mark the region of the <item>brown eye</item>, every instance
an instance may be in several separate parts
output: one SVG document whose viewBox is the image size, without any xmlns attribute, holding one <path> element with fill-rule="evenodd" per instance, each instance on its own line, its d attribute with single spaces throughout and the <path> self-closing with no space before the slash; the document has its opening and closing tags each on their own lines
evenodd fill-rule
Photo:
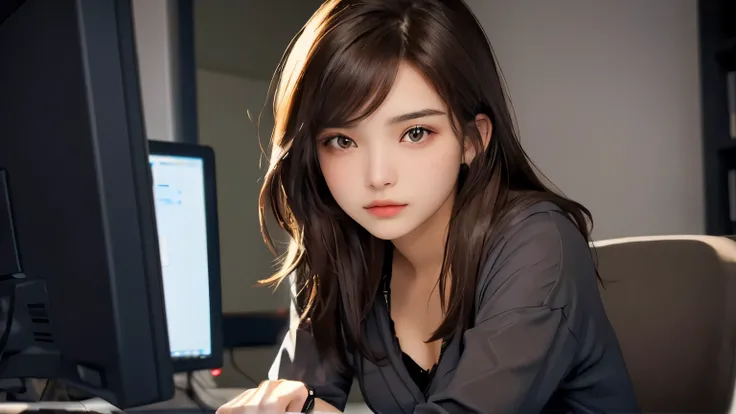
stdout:
<svg viewBox="0 0 736 414">
<path fill-rule="evenodd" d="M 344 149 L 350 147 L 353 141 L 349 138 L 342 136 L 338 137 L 336 137 L 336 143 L 339 147 Z"/>
<path fill-rule="evenodd" d="M 354 142 L 351 138 L 345 137 L 347 136 L 338 135 L 324 141 L 324 146 L 330 146 L 334 147 L 338 149 L 347 149 L 352 146 L 356 146 Z"/>
<path fill-rule="evenodd" d="M 418 126 L 410 129 L 405 133 L 402 139 L 405 138 L 409 140 L 409 142 L 418 143 L 422 141 L 428 135 L 430 131 L 423 127 Z"/>
</svg>

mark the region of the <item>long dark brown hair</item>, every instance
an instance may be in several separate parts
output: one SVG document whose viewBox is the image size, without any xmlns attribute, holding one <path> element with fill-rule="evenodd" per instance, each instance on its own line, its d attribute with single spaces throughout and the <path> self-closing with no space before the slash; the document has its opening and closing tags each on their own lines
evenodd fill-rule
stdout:
<svg viewBox="0 0 736 414">
<path fill-rule="evenodd" d="M 270 212 L 291 240 L 279 271 L 262 283 L 279 283 L 294 274 L 297 287 L 297 304 L 303 320 L 308 320 L 321 355 L 347 364 L 345 348 L 376 360 L 365 340 L 363 323 L 378 293 L 385 242 L 375 238 L 340 209 L 328 190 L 317 159 L 316 136 L 325 126 L 350 124 L 362 120 L 378 108 L 389 93 L 401 62 L 409 63 L 425 76 L 448 106 L 451 120 L 455 120 L 458 140 L 471 140 L 478 154 L 459 176 L 459 186 L 452 212 L 441 275 L 438 284 L 446 317 L 429 341 L 450 337 L 472 324 L 476 279 L 493 237 L 520 210 L 539 201 L 551 201 L 561 208 L 574 222 L 588 241 L 592 219 L 587 208 L 554 192 L 541 181 L 519 142 L 502 82 L 489 41 L 474 15 L 462 0 L 329 0 L 320 7 L 289 47 L 275 75 L 274 122 L 270 164 L 260 195 L 261 228 L 267 244 L 276 253 L 265 219 Z M 474 120 L 479 113 L 489 116 L 493 129 L 491 140 L 484 146 Z M 449 301 L 445 302 L 445 281 L 451 269 Z"/>
</svg>

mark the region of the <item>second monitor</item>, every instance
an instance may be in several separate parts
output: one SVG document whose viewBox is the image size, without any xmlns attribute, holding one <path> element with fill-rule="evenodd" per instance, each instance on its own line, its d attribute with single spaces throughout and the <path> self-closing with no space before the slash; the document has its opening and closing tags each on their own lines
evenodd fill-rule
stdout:
<svg viewBox="0 0 736 414">
<path fill-rule="evenodd" d="M 149 141 L 149 160 L 152 176 L 170 347 L 175 371 L 181 372 L 222 367 L 222 321 L 216 185 L 214 153 L 210 147 L 188 144 L 157 141 Z"/>
</svg>

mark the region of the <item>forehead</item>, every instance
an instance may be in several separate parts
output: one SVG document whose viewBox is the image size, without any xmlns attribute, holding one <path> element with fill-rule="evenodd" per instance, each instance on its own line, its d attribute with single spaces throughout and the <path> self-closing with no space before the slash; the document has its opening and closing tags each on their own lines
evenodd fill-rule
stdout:
<svg viewBox="0 0 736 414">
<path fill-rule="evenodd" d="M 417 70 L 412 66 L 408 64 L 402 63 L 399 67 L 393 84 L 386 98 L 380 105 L 377 110 L 365 119 L 360 124 L 379 122 L 384 122 L 397 116 L 426 109 L 433 109 L 446 112 L 446 106 L 444 102 L 438 94 L 432 84 Z"/>
</svg>

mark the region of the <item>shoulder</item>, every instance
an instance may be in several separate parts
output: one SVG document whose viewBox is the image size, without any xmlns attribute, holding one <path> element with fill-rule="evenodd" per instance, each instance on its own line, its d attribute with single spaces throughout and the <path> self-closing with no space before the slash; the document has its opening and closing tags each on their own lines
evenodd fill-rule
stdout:
<svg viewBox="0 0 736 414">
<path fill-rule="evenodd" d="M 486 306 L 486 314 L 500 313 L 514 309 L 537 307 L 563 308 L 578 296 L 592 289 L 597 293 L 597 283 L 595 267 L 587 241 L 566 213 L 551 202 L 540 202 L 524 209 L 517 214 L 494 240 L 495 241 L 482 264 L 478 280 L 476 300 L 479 306 Z"/>
</svg>

